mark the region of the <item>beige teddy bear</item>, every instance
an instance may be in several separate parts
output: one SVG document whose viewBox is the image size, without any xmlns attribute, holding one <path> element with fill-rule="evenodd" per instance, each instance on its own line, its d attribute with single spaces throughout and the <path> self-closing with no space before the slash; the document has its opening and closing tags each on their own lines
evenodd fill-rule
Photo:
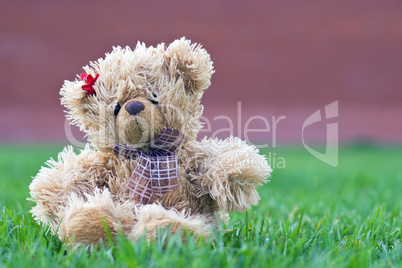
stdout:
<svg viewBox="0 0 402 268">
<path fill-rule="evenodd" d="M 65 82 L 61 90 L 61 103 L 68 109 L 68 118 L 88 136 L 89 144 L 77 155 L 70 146 L 60 153 L 57 161 L 51 160 L 39 172 L 30 186 L 30 193 L 36 204 L 31 211 L 36 220 L 48 224 L 59 237 L 75 244 L 94 244 L 106 238 L 105 223 L 113 235 L 121 231 L 130 238 L 135 239 L 142 235 L 152 239 L 160 227 L 169 227 L 170 233 L 185 229 L 193 232 L 195 236 L 206 235 L 217 226 L 216 214 L 224 216 L 226 212 L 243 211 L 258 203 L 259 196 L 255 188 L 266 182 L 271 170 L 266 160 L 256 149 L 237 138 L 231 137 L 225 140 L 211 139 L 195 140 L 201 126 L 199 121 L 203 107 L 200 102 L 203 91 L 209 87 L 213 66 L 209 54 L 200 46 L 183 38 L 173 42 L 166 48 L 164 44 L 148 48 L 142 43 L 138 43 L 135 49 L 117 47 L 109 54 L 85 67 L 80 79 Z"/>
</svg>

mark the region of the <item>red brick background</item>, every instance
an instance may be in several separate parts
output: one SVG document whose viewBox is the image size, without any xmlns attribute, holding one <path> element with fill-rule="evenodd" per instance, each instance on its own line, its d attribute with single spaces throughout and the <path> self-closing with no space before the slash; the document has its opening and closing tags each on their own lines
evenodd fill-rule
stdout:
<svg viewBox="0 0 402 268">
<path fill-rule="evenodd" d="M 267 119 L 271 130 L 248 135 L 251 142 L 268 142 L 270 146 L 291 143 L 301 144 L 302 124 L 309 115 L 333 101 L 339 101 L 339 117 L 331 120 L 339 123 L 339 137 L 341 142 L 365 140 L 392 143 L 402 143 L 402 1 L 339 0 L 335 1 L 182 1 L 54 1 L 39 1 L 1 1 L 0 9 L 0 142 L 66 141 L 65 121 L 58 93 L 64 79 L 74 79 L 88 62 L 103 56 L 113 45 L 132 46 L 139 40 L 151 46 L 163 42 L 168 43 L 182 36 L 203 44 L 211 55 L 216 69 L 212 82 L 204 97 L 205 115 L 212 125 L 202 135 L 215 135 L 218 130 L 231 128 L 234 135 L 244 137 L 244 126 L 248 119 L 257 114 Z M 313 142 L 325 142 L 325 121 L 305 129 L 306 140 Z M 262 120 L 255 119 L 248 126 L 257 129 L 266 128 Z M 287 117 L 278 123 L 274 132 L 272 121 L 282 116 Z M 226 116 L 233 120 L 233 126 L 226 120 L 216 116 Z M 230 135 L 229 130 L 220 132 L 219 137 Z M 74 128 L 75 137 L 82 137 Z M 240 101 L 241 112 L 237 109 Z"/>
</svg>

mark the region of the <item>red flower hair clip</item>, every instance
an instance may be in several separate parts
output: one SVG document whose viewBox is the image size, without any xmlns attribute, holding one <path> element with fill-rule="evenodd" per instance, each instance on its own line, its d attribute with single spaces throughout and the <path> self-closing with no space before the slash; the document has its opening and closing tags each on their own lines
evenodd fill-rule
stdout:
<svg viewBox="0 0 402 268">
<path fill-rule="evenodd" d="M 95 91 L 93 87 L 96 81 L 99 77 L 99 74 L 96 74 L 95 78 L 94 76 L 93 78 L 91 74 L 81 73 L 80 76 L 81 79 L 86 82 L 86 84 L 82 86 L 82 89 L 86 91 L 87 91 L 87 96 L 95 94 Z"/>
</svg>

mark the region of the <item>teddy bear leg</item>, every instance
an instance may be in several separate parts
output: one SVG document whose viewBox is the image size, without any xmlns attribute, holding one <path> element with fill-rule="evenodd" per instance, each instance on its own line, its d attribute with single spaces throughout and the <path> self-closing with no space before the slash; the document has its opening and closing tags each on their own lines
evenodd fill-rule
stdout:
<svg viewBox="0 0 402 268">
<path fill-rule="evenodd" d="M 179 212 L 173 209 L 168 210 L 158 204 L 141 206 L 137 212 L 137 223 L 134 227 L 129 237 L 137 239 L 144 234 L 147 239 L 155 238 L 159 229 L 169 228 L 169 233 L 175 233 L 180 230 L 185 230 L 193 233 L 196 238 L 202 235 L 207 237 L 212 230 L 212 228 L 216 228 L 216 221 L 214 216 L 200 215 L 189 215 L 183 211 L 184 212 Z"/>
<path fill-rule="evenodd" d="M 96 244 L 102 240 L 107 242 L 108 238 L 107 229 L 109 230 L 113 238 L 121 231 L 127 234 L 135 223 L 134 204 L 128 202 L 121 204 L 114 203 L 108 190 L 101 192 L 98 189 L 93 196 L 86 195 L 86 199 L 72 196 L 70 200 L 69 205 L 66 209 L 64 215 L 60 215 L 62 219 L 58 233 L 61 240 L 69 241 L 73 244 L 79 244 L 83 245 Z"/>
</svg>

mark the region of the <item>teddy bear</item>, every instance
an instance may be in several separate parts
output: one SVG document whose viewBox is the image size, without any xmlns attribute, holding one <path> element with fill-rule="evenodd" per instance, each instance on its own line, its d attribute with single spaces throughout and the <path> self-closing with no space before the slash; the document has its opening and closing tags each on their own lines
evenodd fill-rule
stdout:
<svg viewBox="0 0 402 268">
<path fill-rule="evenodd" d="M 120 232 L 133 241 L 144 235 L 148 240 L 154 238 L 160 229 L 167 228 L 172 233 L 185 230 L 192 233 L 195 237 L 208 236 L 220 221 L 227 222 L 229 212 L 243 211 L 258 203 L 260 198 L 256 189 L 266 182 L 272 171 L 265 157 L 259 154 L 257 149 L 236 137 L 229 137 L 225 140 L 206 138 L 197 141 L 197 135 L 202 126 L 200 119 L 203 109 L 200 101 L 204 91 L 209 87 L 214 68 L 210 56 L 202 46 L 188 40 L 183 37 L 166 46 L 163 42 L 155 47 L 138 42 L 134 49 L 117 47 L 100 59 L 84 67 L 85 72 L 73 81 L 65 81 L 60 91 L 62 104 L 66 109 L 67 117 L 86 134 L 89 143 L 78 153 L 69 145 L 58 156 L 57 160 L 50 159 L 34 178 L 30 186 L 31 199 L 37 204 L 30 210 L 35 220 L 49 226 L 60 239 L 69 243 L 84 245 L 96 244 L 107 239 L 106 226 L 114 238 Z"/>
</svg>

